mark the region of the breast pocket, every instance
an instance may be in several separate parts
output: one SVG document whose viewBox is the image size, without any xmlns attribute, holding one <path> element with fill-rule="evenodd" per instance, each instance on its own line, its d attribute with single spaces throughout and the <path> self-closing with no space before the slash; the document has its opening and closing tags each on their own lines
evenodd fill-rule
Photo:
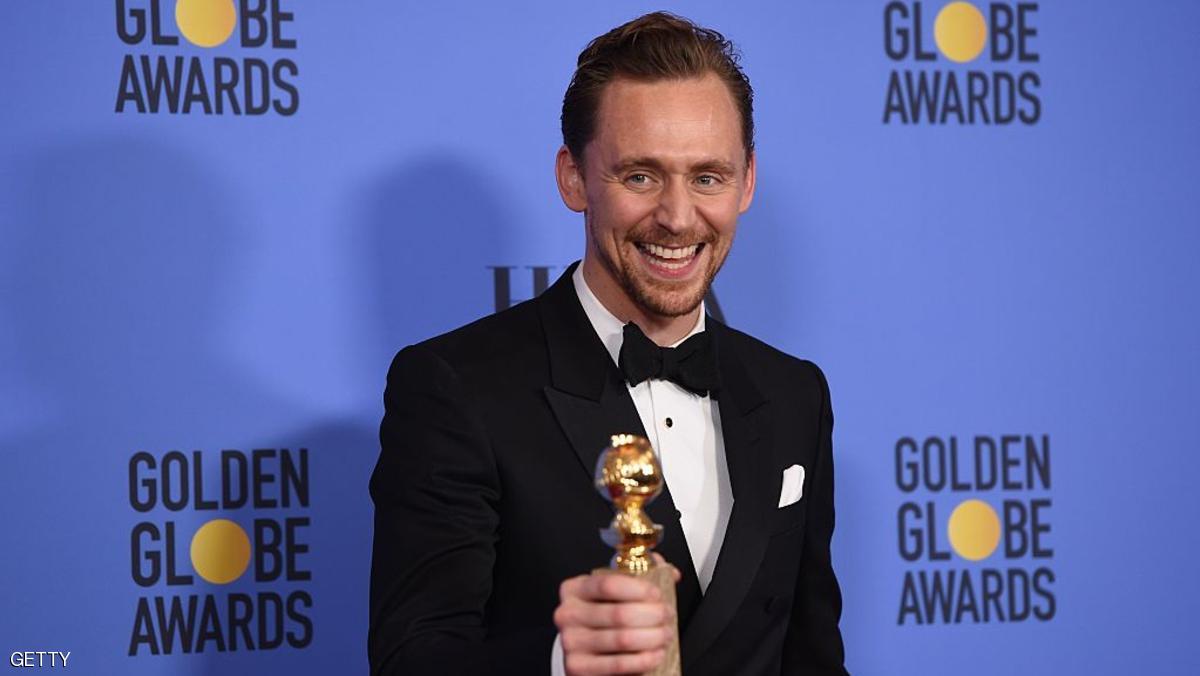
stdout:
<svg viewBox="0 0 1200 676">
<path fill-rule="evenodd" d="M 782 533 L 802 525 L 806 502 L 805 495 L 805 469 L 803 465 L 795 463 L 784 467 L 781 472 L 777 490 L 777 507 L 772 517 L 772 522 L 770 532 L 774 534 Z"/>
</svg>

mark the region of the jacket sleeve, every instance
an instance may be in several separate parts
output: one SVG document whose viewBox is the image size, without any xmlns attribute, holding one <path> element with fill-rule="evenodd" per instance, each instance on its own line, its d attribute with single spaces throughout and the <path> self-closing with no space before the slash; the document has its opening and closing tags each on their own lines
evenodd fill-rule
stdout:
<svg viewBox="0 0 1200 676">
<path fill-rule="evenodd" d="M 374 537 L 371 569 L 368 653 L 372 675 L 489 674 L 484 612 L 491 590 L 498 526 L 499 479 L 491 448 L 479 417 L 474 414 L 458 376 L 446 361 L 429 349 L 418 345 L 403 349 L 391 364 L 384 397 L 385 411 L 380 430 L 381 452 L 369 484 L 374 507 Z"/>
<path fill-rule="evenodd" d="M 814 373 L 820 389 L 820 404 L 817 445 L 818 451 L 810 487 L 812 500 L 809 505 L 805 525 L 805 542 L 783 659 L 783 675 L 846 676 L 843 641 L 838 627 L 842 603 L 840 589 L 832 567 L 830 548 L 834 525 L 834 482 L 832 448 L 832 434 L 833 420 L 828 383 L 820 369 L 810 362 L 804 362 Z"/>
</svg>

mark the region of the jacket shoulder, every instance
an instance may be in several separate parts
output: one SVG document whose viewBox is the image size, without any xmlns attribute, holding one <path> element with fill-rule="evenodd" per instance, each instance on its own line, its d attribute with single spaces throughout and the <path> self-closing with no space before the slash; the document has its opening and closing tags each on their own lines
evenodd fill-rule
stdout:
<svg viewBox="0 0 1200 676">
<path fill-rule="evenodd" d="M 494 377 L 508 369 L 527 369 L 534 360 L 545 361 L 545 341 L 539 314 L 534 300 L 529 300 L 491 315 L 486 316 L 460 327 L 404 348 L 397 354 L 394 363 L 408 356 L 422 355 L 431 356 L 442 362 L 461 378 L 470 378 L 474 373 Z"/>
<path fill-rule="evenodd" d="M 720 335 L 719 354 L 729 350 L 735 354 L 749 374 L 771 391 L 799 391 L 828 399 L 828 385 L 825 375 L 819 366 L 810 360 L 794 356 L 746 333 L 710 319 L 707 320 L 719 326 Z"/>
</svg>

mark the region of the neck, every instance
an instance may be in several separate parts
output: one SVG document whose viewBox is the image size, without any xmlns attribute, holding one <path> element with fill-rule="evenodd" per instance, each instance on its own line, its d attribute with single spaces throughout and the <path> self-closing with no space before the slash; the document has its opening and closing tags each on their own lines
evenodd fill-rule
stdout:
<svg viewBox="0 0 1200 676">
<path fill-rule="evenodd" d="M 701 310 L 700 304 L 687 314 L 679 316 L 665 316 L 648 311 L 632 300 L 621 286 L 601 264 L 586 257 L 582 263 L 584 280 L 591 291 L 605 308 L 622 322 L 634 322 L 649 339 L 659 346 L 673 345 L 683 339 L 697 324 Z"/>
</svg>

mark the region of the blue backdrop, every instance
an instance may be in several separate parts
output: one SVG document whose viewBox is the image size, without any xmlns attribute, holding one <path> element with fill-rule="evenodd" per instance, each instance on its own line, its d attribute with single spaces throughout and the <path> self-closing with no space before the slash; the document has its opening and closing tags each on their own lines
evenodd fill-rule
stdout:
<svg viewBox="0 0 1200 676">
<path fill-rule="evenodd" d="M 375 459 L 384 373 L 393 351 L 532 295 L 537 274 L 553 277 L 583 252 L 581 218 L 563 208 L 551 178 L 560 104 L 578 52 L 591 37 L 656 6 L 640 3 L 303 2 L 299 0 L 109 0 L 4 4 L 0 31 L 0 460 L 3 554 L 0 558 L 0 647 L 5 653 L 70 650 L 69 667 L 86 674 L 363 673 L 371 510 L 365 486 Z M 948 3 L 945 2 L 666 3 L 668 8 L 723 31 L 740 45 L 756 94 L 760 188 L 715 290 L 727 322 L 824 367 L 834 391 L 838 521 L 834 559 L 845 593 L 843 628 L 853 674 L 1197 673 L 1197 605 L 1200 354 L 1198 235 L 1200 4 L 1177 2 Z"/>
</svg>

